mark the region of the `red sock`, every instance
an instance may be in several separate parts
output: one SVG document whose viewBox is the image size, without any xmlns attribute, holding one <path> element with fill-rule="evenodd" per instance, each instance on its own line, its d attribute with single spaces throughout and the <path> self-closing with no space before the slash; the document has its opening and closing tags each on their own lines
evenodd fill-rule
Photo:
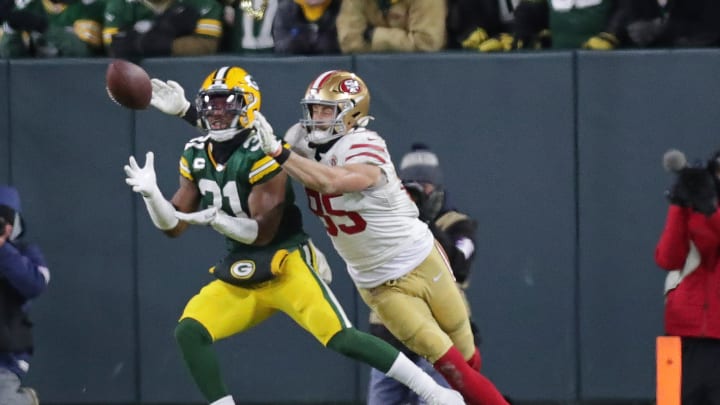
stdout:
<svg viewBox="0 0 720 405">
<path fill-rule="evenodd" d="M 485 377 L 475 370 L 470 367 L 457 348 L 451 347 L 444 355 L 433 364 L 434 368 L 444 376 L 452 388 L 460 392 L 464 398 L 468 405 L 508 405 L 508 403 L 493 384 Z"/>
<path fill-rule="evenodd" d="M 470 367 L 475 370 L 479 372 L 480 372 L 481 368 L 482 362 L 481 356 L 478 348 L 476 347 L 473 355 L 467 362 Z"/>
</svg>

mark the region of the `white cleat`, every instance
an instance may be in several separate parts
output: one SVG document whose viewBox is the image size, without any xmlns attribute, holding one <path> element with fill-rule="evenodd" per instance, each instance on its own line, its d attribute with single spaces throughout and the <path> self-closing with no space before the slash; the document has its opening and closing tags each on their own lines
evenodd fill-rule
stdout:
<svg viewBox="0 0 720 405">
<path fill-rule="evenodd" d="M 464 405 L 466 404 L 461 394 L 454 390 L 442 387 L 439 387 L 440 389 L 433 393 L 427 401 L 427 405 Z"/>
</svg>

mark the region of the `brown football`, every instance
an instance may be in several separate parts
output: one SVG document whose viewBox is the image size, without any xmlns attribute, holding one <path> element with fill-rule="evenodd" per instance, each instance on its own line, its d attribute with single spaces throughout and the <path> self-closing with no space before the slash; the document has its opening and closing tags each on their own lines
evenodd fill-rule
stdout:
<svg viewBox="0 0 720 405">
<path fill-rule="evenodd" d="M 146 71 L 141 67 L 131 62 L 120 59 L 115 59 L 108 65 L 106 73 L 106 88 L 109 96 L 112 100 L 121 105 L 131 109 L 146 109 L 150 103 L 152 92 L 152 88 L 150 78 Z"/>
</svg>

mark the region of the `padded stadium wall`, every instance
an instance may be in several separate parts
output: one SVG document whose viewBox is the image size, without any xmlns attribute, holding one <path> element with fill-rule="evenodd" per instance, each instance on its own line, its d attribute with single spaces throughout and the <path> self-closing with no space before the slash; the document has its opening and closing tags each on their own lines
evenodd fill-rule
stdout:
<svg viewBox="0 0 720 405">
<path fill-rule="evenodd" d="M 372 126 L 385 138 L 396 162 L 414 141 L 424 142 L 437 152 L 443 165 L 450 202 L 479 220 L 476 258 L 468 297 L 483 337 L 484 372 L 508 395 L 521 402 L 650 401 L 654 395 L 654 341 L 662 333 L 663 273 L 653 262 L 654 247 L 666 216 L 663 192 L 673 178 L 662 170 L 661 156 L 669 147 L 681 148 L 690 158 L 706 159 L 720 144 L 716 95 L 720 94 L 720 50 L 593 52 L 553 52 L 494 55 L 454 53 L 320 57 L 231 57 L 151 59 L 142 63 L 152 76 L 180 81 L 191 98 L 205 76 L 220 65 L 238 64 L 252 73 L 261 86 L 263 111 L 280 135 L 301 116 L 299 101 L 311 79 L 328 69 L 352 69 L 364 78 L 372 93 Z M 143 161 L 146 150 L 155 151 L 159 185 L 168 199 L 178 185 L 178 159 L 186 140 L 200 134 L 183 121 L 152 110 L 133 112 L 114 105 L 105 94 L 104 75 L 109 59 L 0 60 L 0 182 L 10 182 L 21 190 L 29 237 L 42 246 L 52 272 L 51 286 L 32 306 L 37 348 L 27 383 L 39 391 L 44 404 L 202 404 L 174 343 L 172 331 L 186 301 L 212 278 L 206 270 L 222 256 L 224 246 L 217 234 L 194 228 L 178 239 L 169 239 L 152 226 L 141 200 L 125 185 L 123 167 L 131 153 Z M 365 399 L 368 368 L 327 350 L 281 314 L 262 326 L 216 344 L 230 391 L 245 403 L 358 404 Z M 304 194 L 297 188 L 308 231 L 328 256 L 334 271 L 333 289 L 357 327 L 367 328 L 367 312 L 319 223 L 307 210 Z"/>
</svg>

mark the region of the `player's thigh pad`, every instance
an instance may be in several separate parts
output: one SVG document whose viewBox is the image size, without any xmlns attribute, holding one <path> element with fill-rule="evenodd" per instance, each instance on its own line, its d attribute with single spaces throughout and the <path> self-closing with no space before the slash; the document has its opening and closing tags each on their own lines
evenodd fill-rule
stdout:
<svg viewBox="0 0 720 405">
<path fill-rule="evenodd" d="M 406 346 L 416 353 L 428 358 L 433 361 L 442 356 L 452 345 L 450 337 L 440 328 L 423 298 L 406 294 L 393 286 L 383 285 L 370 289 L 359 289 L 363 300 L 378 314 L 389 331 Z"/>
<path fill-rule="evenodd" d="M 298 324 L 310 333 L 324 345 L 337 333 L 341 330 L 353 326 L 342 308 L 330 289 L 319 277 L 309 264 L 309 259 L 301 248 L 290 253 L 282 265 L 281 276 L 283 282 L 273 286 L 274 305 L 289 316 Z"/>
<path fill-rule="evenodd" d="M 475 353 L 475 344 L 469 319 L 468 305 L 460 288 L 455 281 L 449 262 L 443 252 L 439 250 L 437 241 L 435 247 L 425 261 L 410 274 L 424 280 L 429 292 L 427 299 L 431 310 L 440 327 L 450 336 L 454 344 L 467 360 Z"/>
<path fill-rule="evenodd" d="M 199 293 L 192 297 L 186 306 L 180 319 L 191 318 L 202 324 L 208 330 L 214 342 L 248 329 L 270 317 L 276 310 L 263 302 L 258 296 L 263 294 L 264 288 L 254 289 L 247 289 L 232 285 L 216 279 L 201 289 Z"/>
<path fill-rule="evenodd" d="M 364 300 L 381 318 L 386 327 L 411 350 L 427 358 L 433 363 L 443 355 L 454 344 L 468 359 L 474 352 L 474 345 L 466 308 L 453 277 L 438 249 L 434 249 L 427 259 L 417 268 L 398 280 L 393 280 L 371 289 L 359 289 Z"/>
</svg>

